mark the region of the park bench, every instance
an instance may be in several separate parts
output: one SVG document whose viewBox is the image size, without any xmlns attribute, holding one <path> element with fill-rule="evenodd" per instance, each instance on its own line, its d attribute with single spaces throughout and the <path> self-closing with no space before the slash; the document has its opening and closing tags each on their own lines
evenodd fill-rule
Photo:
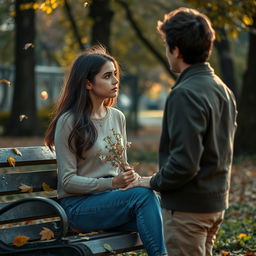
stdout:
<svg viewBox="0 0 256 256">
<path fill-rule="evenodd" d="M 28 256 L 50 256 L 57 255 L 66 256 L 109 255 L 137 250 L 144 248 L 137 232 L 103 232 L 84 234 L 80 234 L 72 230 L 68 225 L 67 217 L 63 209 L 58 202 L 56 197 L 57 175 L 55 154 L 46 147 L 42 146 L 30 147 L 0 148 L 0 255 L 13 256 L 19 255 Z M 41 240 L 41 231 L 46 229 L 47 228 L 54 233 L 54 237 L 49 240 Z M 13 244 L 14 239 L 21 236 L 29 237 L 29 239 L 23 246 L 18 246 Z M 22 192 L 20 187 L 23 184 L 29 186 L 26 192 Z M 16 167 L 11 167 L 12 163 Z M 33 187 L 33 192 L 29 189 Z"/>
</svg>

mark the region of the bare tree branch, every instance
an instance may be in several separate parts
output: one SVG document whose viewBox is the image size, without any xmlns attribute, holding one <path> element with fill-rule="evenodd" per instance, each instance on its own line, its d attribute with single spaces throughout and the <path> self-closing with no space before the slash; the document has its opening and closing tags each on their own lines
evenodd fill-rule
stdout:
<svg viewBox="0 0 256 256">
<path fill-rule="evenodd" d="M 158 60 L 163 66 L 167 72 L 171 75 L 171 77 L 175 80 L 177 79 L 177 75 L 173 73 L 170 69 L 169 63 L 168 62 L 165 57 L 162 56 L 159 52 L 149 41 L 142 33 L 141 29 L 140 29 L 135 20 L 129 7 L 129 6 L 126 1 L 122 0 L 116 0 L 124 9 L 125 10 L 127 19 L 134 30 L 138 37 L 142 42 L 152 53 Z"/>
</svg>

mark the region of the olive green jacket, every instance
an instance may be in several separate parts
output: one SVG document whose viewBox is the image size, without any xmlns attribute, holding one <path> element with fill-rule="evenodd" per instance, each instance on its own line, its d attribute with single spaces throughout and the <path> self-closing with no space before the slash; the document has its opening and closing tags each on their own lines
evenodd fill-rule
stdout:
<svg viewBox="0 0 256 256">
<path fill-rule="evenodd" d="M 161 192 L 162 203 L 162 207 L 178 211 L 195 212 L 211 212 L 222 211 L 228 207 L 228 196 L 230 185 L 230 176 L 233 152 L 234 136 L 236 128 L 236 118 L 237 114 L 235 98 L 229 89 L 214 72 L 208 63 L 199 63 L 191 66 L 184 70 L 180 76 L 167 99 L 164 112 L 162 132 L 159 151 L 159 171 L 151 180 L 150 184 L 156 190 Z"/>
</svg>

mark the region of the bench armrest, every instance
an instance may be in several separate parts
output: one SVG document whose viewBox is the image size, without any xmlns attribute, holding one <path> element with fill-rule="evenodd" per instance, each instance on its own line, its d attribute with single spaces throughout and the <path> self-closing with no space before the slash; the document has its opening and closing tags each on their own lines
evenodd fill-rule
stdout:
<svg viewBox="0 0 256 256">
<path fill-rule="evenodd" d="M 68 219 L 66 214 L 63 208 L 55 201 L 51 199 L 37 196 L 39 197 L 31 197 L 18 200 L 19 201 L 12 202 L 6 206 L 1 209 L 0 210 L 0 215 L 22 204 L 33 201 L 39 201 L 48 205 L 54 209 L 60 218 L 61 219 L 60 224 L 60 232 L 58 232 L 57 237 L 56 235 L 55 241 L 61 241 L 64 235 L 65 236 L 67 234 L 68 230 Z M 5 248 L 6 249 L 7 249 L 6 246 L 9 247 L 8 245 L 1 241 L 0 242 L 0 247 L 4 246 Z"/>
</svg>

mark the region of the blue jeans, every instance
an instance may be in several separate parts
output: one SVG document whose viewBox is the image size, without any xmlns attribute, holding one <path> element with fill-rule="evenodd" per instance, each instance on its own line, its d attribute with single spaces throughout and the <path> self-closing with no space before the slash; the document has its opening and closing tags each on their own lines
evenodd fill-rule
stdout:
<svg viewBox="0 0 256 256">
<path fill-rule="evenodd" d="M 135 231 L 139 233 L 145 248 L 149 256 L 158 256 L 167 253 L 164 240 L 162 217 L 159 199 L 154 191 L 146 188 L 139 187 L 123 191 L 117 190 L 113 190 L 94 194 L 79 196 L 64 198 L 60 201 L 67 214 L 71 227 L 79 230 L 83 232 L 87 232 L 112 229 L 120 231 Z"/>
</svg>

